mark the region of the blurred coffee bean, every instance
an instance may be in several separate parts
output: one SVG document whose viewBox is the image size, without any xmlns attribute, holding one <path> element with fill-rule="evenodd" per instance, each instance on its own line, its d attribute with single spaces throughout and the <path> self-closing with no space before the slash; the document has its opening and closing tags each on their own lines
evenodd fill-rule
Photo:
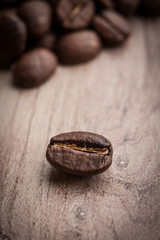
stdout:
<svg viewBox="0 0 160 240">
<path fill-rule="evenodd" d="M 160 0 L 151 0 L 153 1 L 147 0 L 142 0 L 142 10 L 145 15 L 153 16 L 157 16 L 160 15 Z"/>
<path fill-rule="evenodd" d="M 3 15 L 0 19 L 0 65 L 1 67 L 5 67 L 9 66 L 12 62 L 24 52 L 26 46 L 27 34 L 26 26 L 25 25 L 16 15 L 12 14 L 5 14 L 7 15 Z"/>
<path fill-rule="evenodd" d="M 56 35 L 53 33 L 48 33 L 48 34 L 39 39 L 36 40 L 31 42 L 31 48 L 37 48 L 42 47 L 52 50 L 54 50 L 56 46 Z"/>
<path fill-rule="evenodd" d="M 30 51 L 22 56 L 18 62 L 15 68 L 14 75 L 14 83 L 19 86 L 25 88 L 30 88 L 35 87 L 41 84 L 47 80 L 52 74 L 55 70 L 57 66 L 57 58 L 55 54 L 48 50 L 47 49 L 39 48 L 40 49 L 35 49 Z"/>
<path fill-rule="evenodd" d="M 24 2 L 20 7 L 19 6 L 18 13 L 19 17 L 26 23 L 28 31 L 29 37 L 34 39 L 35 38 L 39 38 L 45 35 L 49 30 L 51 26 L 52 22 L 52 13 L 51 6 L 46 2 L 35 0 L 31 1 Z"/>
<path fill-rule="evenodd" d="M 78 64 L 92 59 L 96 56 L 97 56 L 101 49 L 101 42 L 98 36 L 94 31 L 88 30 L 83 30 L 67 34 L 61 37 L 58 43 L 57 48 L 58 57 L 59 57 L 61 63 L 66 64 Z"/>
<path fill-rule="evenodd" d="M 60 24 L 66 29 L 70 29 L 72 30 L 86 28 L 90 23 L 94 15 L 95 10 L 95 6 L 93 1 L 91 0 L 60 0 L 57 4 L 56 8 L 56 12 L 57 18 Z"/>
<path fill-rule="evenodd" d="M 116 9 L 121 13 L 127 16 L 129 16 L 133 15 L 136 11 L 140 3 L 140 0 L 114 0 L 114 1 L 116 5 Z"/>
<path fill-rule="evenodd" d="M 119 44 L 125 41 L 125 39 L 129 36 L 130 32 L 130 26 L 127 20 L 122 16 L 114 11 L 110 10 L 105 10 L 101 12 L 101 14 L 94 17 L 94 23 L 93 21 L 94 27 L 99 35 L 101 36 L 104 41 L 105 44 L 112 46 Z"/>
</svg>

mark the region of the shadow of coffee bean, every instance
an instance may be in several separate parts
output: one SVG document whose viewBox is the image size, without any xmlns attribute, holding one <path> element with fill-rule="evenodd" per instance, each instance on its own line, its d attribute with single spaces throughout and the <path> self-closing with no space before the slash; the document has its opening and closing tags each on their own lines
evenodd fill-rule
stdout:
<svg viewBox="0 0 160 240">
<path fill-rule="evenodd" d="M 45 181 L 48 188 L 53 189 L 58 187 L 60 191 L 64 193 L 64 197 L 66 198 L 68 193 L 73 193 L 78 194 L 76 193 L 83 194 L 84 194 L 91 190 L 91 185 L 92 177 L 90 176 L 76 176 L 67 174 L 53 168 L 49 170 L 45 177 Z"/>
</svg>

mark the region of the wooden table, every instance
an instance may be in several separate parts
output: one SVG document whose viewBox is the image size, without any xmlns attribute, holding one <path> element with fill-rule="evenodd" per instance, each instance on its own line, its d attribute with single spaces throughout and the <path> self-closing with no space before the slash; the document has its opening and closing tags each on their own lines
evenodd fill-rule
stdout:
<svg viewBox="0 0 160 240">
<path fill-rule="evenodd" d="M 96 59 L 86 64 L 72 67 L 59 67 L 55 75 L 50 80 L 40 87 L 32 90 L 23 90 L 14 88 L 11 83 L 12 76 L 10 71 L 0 71 L 0 161 L 0 186 L 1 226 L 0 239 L 7 240 L 120 240 L 160 240 L 160 234 L 160 91 L 160 20 L 142 20 L 136 19 L 132 21 L 133 29 L 133 34 L 124 46 L 117 48 L 104 50 Z M 110 169 L 102 174 L 91 177 L 75 177 L 62 174 L 51 167 L 46 160 L 45 155 L 46 147 L 51 137 L 58 133 L 79 130 L 95 132 L 111 139 L 114 149 L 113 163 Z"/>
</svg>

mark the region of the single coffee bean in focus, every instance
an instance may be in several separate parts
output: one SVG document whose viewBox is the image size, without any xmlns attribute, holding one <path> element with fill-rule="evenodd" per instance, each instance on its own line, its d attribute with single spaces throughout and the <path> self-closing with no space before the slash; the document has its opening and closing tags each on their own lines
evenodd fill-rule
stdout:
<svg viewBox="0 0 160 240">
<path fill-rule="evenodd" d="M 101 14 L 94 17 L 94 23 L 93 21 L 94 27 L 97 32 L 101 37 L 103 39 L 105 44 L 108 45 L 112 46 L 117 45 L 124 42 L 129 35 L 130 33 L 130 26 L 128 22 L 124 17 L 112 10 L 103 10 L 105 11 L 101 11 Z"/>
<path fill-rule="evenodd" d="M 50 142 L 47 148 L 46 155 L 48 162 L 54 167 L 67 173 L 75 175 L 91 175 L 98 174 L 104 171 L 109 168 L 112 162 L 113 149 L 110 141 L 104 137 L 100 135 L 94 133 L 86 132 L 70 132 L 68 133 L 64 133 L 51 138 Z"/>
<path fill-rule="evenodd" d="M 57 45 L 57 52 L 59 59 L 61 63 L 70 65 L 74 64 L 78 64 L 92 59 L 96 56 L 97 56 L 101 49 L 101 41 L 97 34 L 94 31 L 90 30 L 82 30 L 80 31 L 79 31 L 67 34 L 61 37 Z"/>
<path fill-rule="evenodd" d="M 25 25 L 15 14 L 11 13 L 6 13 L 0 17 L 0 67 L 7 67 L 23 53 L 26 47 L 27 35 L 27 30 Z"/>
<path fill-rule="evenodd" d="M 54 53 L 46 49 L 41 48 L 37 48 L 28 52 L 21 57 L 16 66 L 14 72 L 14 81 L 15 85 L 25 88 L 30 88 L 35 87 L 41 84 L 47 80 L 52 74 L 55 70 L 57 65 L 57 59 Z"/>
<path fill-rule="evenodd" d="M 76 30 L 80 29 L 85 28 L 89 25 L 94 15 L 95 11 L 95 5 L 93 1 L 91 0 L 59 0 L 56 7 L 56 12 L 57 18 L 61 26 L 66 29 Z"/>
<path fill-rule="evenodd" d="M 47 34 L 51 27 L 52 21 L 52 11 L 51 7 L 49 3 L 42 1 L 34 0 L 32 1 L 27 1 L 21 4 L 18 10 L 18 14 L 19 16 L 26 24 L 28 32 L 30 38 L 39 38 Z"/>
</svg>

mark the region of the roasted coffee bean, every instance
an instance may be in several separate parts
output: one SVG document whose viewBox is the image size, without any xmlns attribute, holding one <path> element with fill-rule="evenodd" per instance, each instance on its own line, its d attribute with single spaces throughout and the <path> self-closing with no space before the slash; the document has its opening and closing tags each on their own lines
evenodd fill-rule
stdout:
<svg viewBox="0 0 160 240">
<path fill-rule="evenodd" d="M 151 0 L 153 1 L 149 0 L 142 0 L 142 10 L 145 15 L 153 16 L 157 16 L 160 15 L 160 0 Z"/>
<path fill-rule="evenodd" d="M 27 26 L 28 32 L 30 38 L 39 38 L 47 34 L 51 26 L 52 20 L 52 13 L 51 6 L 46 2 L 35 0 L 31 1 L 25 2 L 19 7 L 18 12 L 18 14 L 21 19 L 25 22 Z"/>
<path fill-rule="evenodd" d="M 35 49 L 30 51 L 21 57 L 16 66 L 14 72 L 14 83 L 20 87 L 29 88 L 35 87 L 41 84 L 47 80 L 52 74 L 55 70 L 57 65 L 57 59 L 55 55 L 55 54 L 48 50 L 47 49 L 39 48 L 40 49 Z"/>
<path fill-rule="evenodd" d="M 33 42 L 32 40 L 30 44 L 31 48 L 36 48 L 43 47 L 48 49 L 53 50 L 56 48 L 56 35 L 53 33 L 49 33 L 47 34 L 41 38 L 34 41 Z"/>
<path fill-rule="evenodd" d="M 60 0 L 57 5 L 56 10 L 57 19 L 58 19 L 61 25 L 66 29 L 78 30 L 79 29 L 86 28 L 90 23 L 94 15 L 95 10 L 95 6 L 93 1 L 91 0 Z"/>
<path fill-rule="evenodd" d="M 114 0 L 116 5 L 117 10 L 123 14 L 127 16 L 129 16 L 133 15 L 136 11 L 140 3 L 140 0 Z"/>
<path fill-rule="evenodd" d="M 5 14 L 1 17 L 0 18 L 0 67 L 6 67 L 10 65 L 14 60 L 22 54 L 25 49 L 26 45 L 27 36 L 27 32 L 25 24 L 15 15 L 13 14 Z"/>
<path fill-rule="evenodd" d="M 66 34 L 67 35 L 61 37 L 58 43 L 57 48 L 57 52 L 61 63 L 66 64 L 78 64 L 92 59 L 96 56 L 97 56 L 101 49 L 101 42 L 98 36 L 94 31 L 88 30 L 83 30 L 72 33 Z"/>
<path fill-rule="evenodd" d="M 88 132 L 71 132 L 67 133 L 64 133 L 56 136 L 51 139 L 49 144 L 47 148 L 46 156 L 49 163 L 56 168 L 70 174 L 77 175 L 89 175 L 98 174 L 104 171 L 109 168 L 112 162 L 113 149 L 112 148 L 111 142 L 107 139 L 100 135 Z"/>
<path fill-rule="evenodd" d="M 119 44 L 125 41 L 125 39 L 129 36 L 130 32 L 130 28 L 129 24 L 125 18 L 119 14 L 114 11 L 110 10 L 103 10 L 100 15 L 95 16 L 94 21 L 94 27 L 99 34 L 107 45 L 111 45 L 111 46 Z"/>
</svg>

